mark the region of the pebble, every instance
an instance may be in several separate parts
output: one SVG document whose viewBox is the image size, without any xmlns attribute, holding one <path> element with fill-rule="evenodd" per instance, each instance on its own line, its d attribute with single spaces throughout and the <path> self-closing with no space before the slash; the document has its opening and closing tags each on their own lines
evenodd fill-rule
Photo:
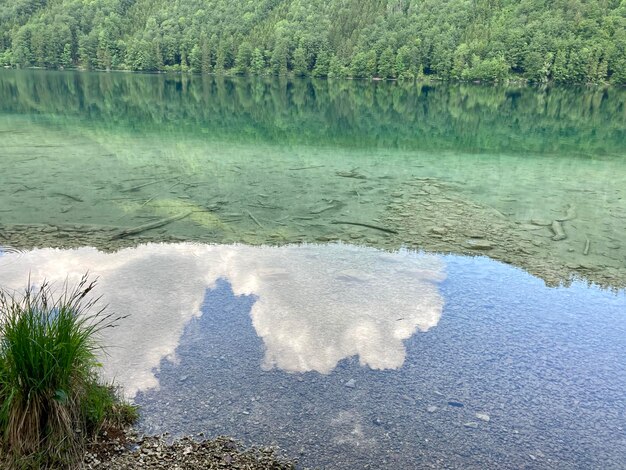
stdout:
<svg viewBox="0 0 626 470">
<path fill-rule="evenodd" d="M 477 413 L 475 414 L 476 418 L 477 418 L 483 421 L 488 422 L 490 421 L 490 417 L 488 414 L 482 413 Z"/>
<path fill-rule="evenodd" d="M 355 388 L 356 386 L 356 381 L 353 379 L 349 379 L 344 385 L 349 388 Z"/>
</svg>

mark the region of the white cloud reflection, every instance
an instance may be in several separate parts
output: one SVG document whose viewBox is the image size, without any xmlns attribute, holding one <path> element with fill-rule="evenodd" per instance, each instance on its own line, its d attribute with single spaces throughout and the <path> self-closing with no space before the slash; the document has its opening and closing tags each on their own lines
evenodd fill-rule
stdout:
<svg viewBox="0 0 626 470">
<path fill-rule="evenodd" d="M 173 355 L 187 321 L 198 315 L 207 289 L 213 287 L 218 278 L 229 280 L 236 295 L 252 294 L 258 297 L 251 311 L 252 324 L 265 345 L 264 369 L 278 368 L 292 372 L 316 371 L 327 374 L 344 358 L 358 355 L 360 363 L 374 369 L 399 368 L 405 357 L 404 341 L 418 330 L 425 331 L 437 324 L 444 304 L 436 285 L 445 278 L 443 263 L 440 258 L 406 251 L 388 253 L 373 249 L 340 244 L 273 247 L 256 247 L 233 245 L 149 244 L 112 253 L 103 253 L 91 248 L 69 250 L 39 249 L 20 254 L 4 253 L 0 258 L 0 287 L 23 290 L 29 275 L 35 284 L 45 279 L 61 285 L 66 278 L 75 283 L 86 271 L 99 278 L 98 291 L 111 311 L 121 314 L 131 314 L 117 328 L 107 331 L 103 341 L 108 345 L 105 372 L 123 386 L 129 395 L 159 385 L 152 372 L 162 359 Z"/>
</svg>

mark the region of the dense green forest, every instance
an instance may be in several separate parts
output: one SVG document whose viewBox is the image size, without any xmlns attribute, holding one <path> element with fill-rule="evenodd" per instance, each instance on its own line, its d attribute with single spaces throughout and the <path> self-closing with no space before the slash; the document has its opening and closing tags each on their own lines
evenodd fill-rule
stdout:
<svg viewBox="0 0 626 470">
<path fill-rule="evenodd" d="M 167 70 L 238 74 L 271 74 L 326 77 L 373 77 L 410 79 L 427 75 L 443 79 L 480 80 L 501 80 L 521 78 L 534 82 L 601 82 L 626 83 L 626 0 L 230 0 L 0 0 L 0 64 L 24 67 L 80 67 L 86 69 L 123 69 L 149 71 Z"/>
</svg>

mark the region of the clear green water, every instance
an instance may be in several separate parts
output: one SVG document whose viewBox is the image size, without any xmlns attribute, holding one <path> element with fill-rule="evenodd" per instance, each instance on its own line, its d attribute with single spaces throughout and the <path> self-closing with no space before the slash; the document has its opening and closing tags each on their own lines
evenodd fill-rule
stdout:
<svg viewBox="0 0 626 470">
<path fill-rule="evenodd" d="M 577 277 L 606 286 L 623 287 L 626 283 L 626 89 L 501 88 L 464 85 L 227 79 L 174 76 L 31 71 L 0 72 L 0 212 L 0 232 L 5 244 L 16 247 L 93 245 L 107 250 L 149 241 L 198 241 L 212 243 L 281 244 L 340 240 L 389 250 L 404 246 L 442 252 L 485 255 L 521 267 L 554 285 Z M 115 239 L 118 232 L 186 214 L 185 218 Z M 345 222 L 372 225 L 388 231 Z"/>
</svg>

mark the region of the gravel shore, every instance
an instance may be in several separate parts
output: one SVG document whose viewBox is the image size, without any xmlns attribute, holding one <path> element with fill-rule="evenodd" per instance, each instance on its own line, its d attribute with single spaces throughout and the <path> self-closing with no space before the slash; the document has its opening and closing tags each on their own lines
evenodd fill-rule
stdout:
<svg viewBox="0 0 626 470">
<path fill-rule="evenodd" d="M 157 436 L 141 436 L 131 429 L 124 432 L 110 431 L 88 446 L 80 470 L 103 469 L 165 469 L 169 470 L 180 469 L 236 469 L 255 470 L 259 469 L 276 470 L 296 469 L 295 462 L 284 459 L 276 455 L 276 449 L 266 447 L 244 448 L 232 438 L 221 436 L 214 439 L 203 439 L 204 436 L 184 437 L 171 442 L 167 435 Z"/>
</svg>

